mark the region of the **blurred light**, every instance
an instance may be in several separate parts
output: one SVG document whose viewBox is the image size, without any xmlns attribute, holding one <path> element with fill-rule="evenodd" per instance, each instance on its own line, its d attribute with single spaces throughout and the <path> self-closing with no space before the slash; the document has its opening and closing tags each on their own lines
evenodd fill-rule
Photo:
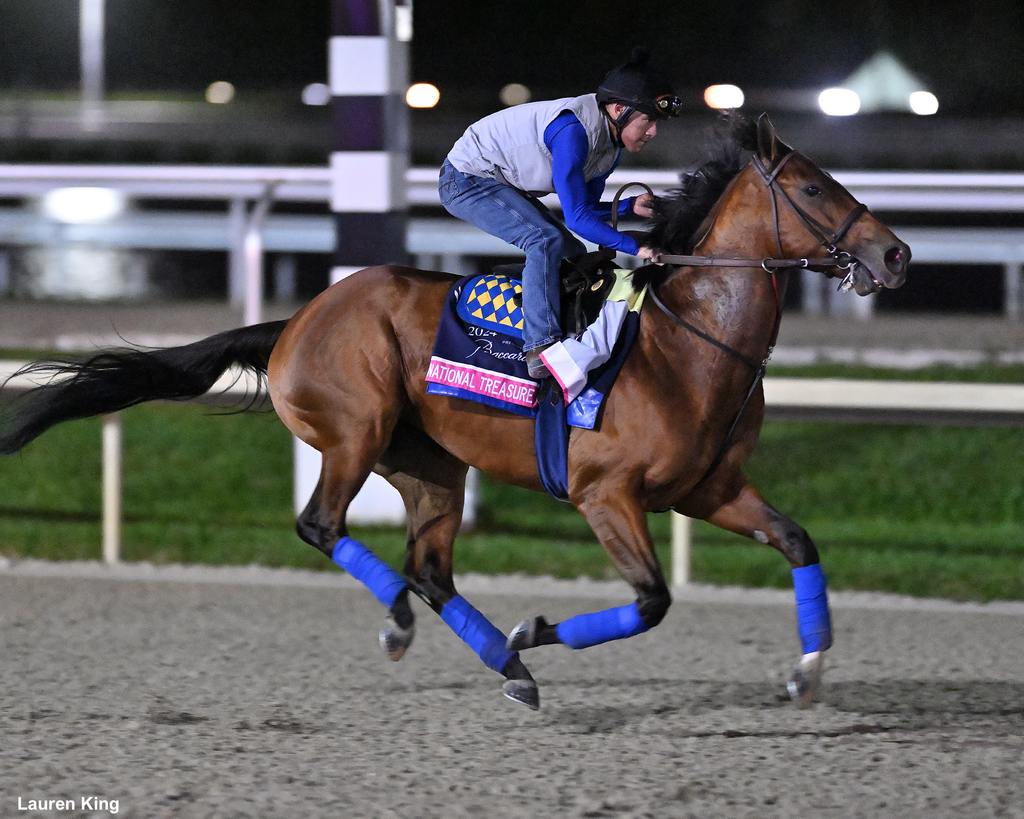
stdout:
<svg viewBox="0 0 1024 819">
<path fill-rule="evenodd" d="M 733 109 L 742 107 L 745 98 L 742 90 L 737 86 L 730 84 L 716 84 L 706 88 L 704 92 L 704 101 L 710 108 L 719 109 Z"/>
<path fill-rule="evenodd" d="M 847 88 L 827 88 L 820 93 L 818 99 L 819 106 L 824 113 L 830 116 L 848 116 L 856 114 L 860 109 L 861 101 L 857 93 Z"/>
<path fill-rule="evenodd" d="M 53 244 L 41 247 L 26 248 L 22 258 L 26 277 L 21 287 L 27 294 L 40 298 L 54 298 L 80 300 L 134 299 L 153 295 L 151 270 L 159 267 L 159 262 L 147 258 L 148 254 L 132 250 L 100 247 L 87 243 L 70 242 Z"/>
<path fill-rule="evenodd" d="M 506 106 L 513 106 L 525 103 L 530 100 L 532 95 L 530 89 L 526 86 L 520 83 L 509 83 L 502 87 L 499 93 L 499 97 L 502 103 Z"/>
<path fill-rule="evenodd" d="M 235 87 L 230 82 L 222 81 L 215 81 L 208 86 L 205 93 L 205 98 L 208 103 L 217 104 L 225 104 L 231 102 L 235 94 Z"/>
<path fill-rule="evenodd" d="M 933 93 L 926 91 L 915 91 L 910 94 L 908 99 L 911 110 L 916 114 L 921 115 L 930 115 L 935 114 L 938 110 L 938 99 Z"/>
<path fill-rule="evenodd" d="M 97 223 L 113 219 L 124 211 L 126 199 L 123 193 L 112 189 L 96 187 L 69 187 L 50 190 L 42 197 L 42 208 L 45 215 L 50 218 L 64 223 L 75 224 Z"/>
<path fill-rule="evenodd" d="M 432 108 L 438 104 L 440 97 L 439 89 L 431 83 L 415 83 L 409 87 L 406 93 L 406 102 L 409 107 L 416 108 Z"/>
<path fill-rule="evenodd" d="M 316 106 L 323 106 L 329 104 L 331 97 L 330 87 L 324 83 L 312 83 L 305 86 L 302 91 L 301 96 L 302 102 L 307 105 Z"/>
</svg>

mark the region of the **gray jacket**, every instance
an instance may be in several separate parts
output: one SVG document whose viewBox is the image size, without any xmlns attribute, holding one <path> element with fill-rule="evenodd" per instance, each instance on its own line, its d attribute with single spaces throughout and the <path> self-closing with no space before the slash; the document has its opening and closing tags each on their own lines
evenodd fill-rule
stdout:
<svg viewBox="0 0 1024 819">
<path fill-rule="evenodd" d="M 595 93 L 577 97 L 523 104 L 499 111 L 472 124 L 454 145 L 447 158 L 455 168 L 464 173 L 503 181 L 521 190 L 540 195 L 553 192 L 551 154 L 544 142 L 544 130 L 563 111 L 571 111 L 583 125 L 588 137 L 589 151 L 583 171 L 586 182 L 606 174 L 614 164 L 619 150 L 612 139 L 607 121 L 597 103 Z"/>
</svg>

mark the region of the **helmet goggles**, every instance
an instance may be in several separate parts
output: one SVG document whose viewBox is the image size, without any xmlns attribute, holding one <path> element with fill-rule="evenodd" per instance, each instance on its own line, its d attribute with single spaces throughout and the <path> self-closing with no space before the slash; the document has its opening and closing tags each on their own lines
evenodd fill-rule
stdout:
<svg viewBox="0 0 1024 819">
<path fill-rule="evenodd" d="M 672 94 L 666 94 L 657 97 L 654 101 L 658 116 L 665 118 L 670 118 L 679 116 L 682 108 L 682 101 L 679 96 Z"/>
</svg>

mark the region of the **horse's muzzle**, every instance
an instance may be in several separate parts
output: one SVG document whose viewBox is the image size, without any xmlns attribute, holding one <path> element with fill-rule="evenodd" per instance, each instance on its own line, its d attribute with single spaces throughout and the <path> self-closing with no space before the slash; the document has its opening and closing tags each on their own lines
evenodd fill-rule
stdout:
<svg viewBox="0 0 1024 819">
<path fill-rule="evenodd" d="M 889 249 L 885 254 L 884 258 L 885 264 L 889 271 L 895 275 L 904 275 L 911 255 L 910 248 L 901 242 L 900 244 Z"/>
<path fill-rule="evenodd" d="M 895 242 L 883 251 L 860 253 L 852 270 L 852 283 L 854 291 L 863 296 L 870 295 L 884 289 L 896 289 L 902 286 L 906 280 L 907 270 L 911 257 L 910 247 L 894 237 Z"/>
</svg>

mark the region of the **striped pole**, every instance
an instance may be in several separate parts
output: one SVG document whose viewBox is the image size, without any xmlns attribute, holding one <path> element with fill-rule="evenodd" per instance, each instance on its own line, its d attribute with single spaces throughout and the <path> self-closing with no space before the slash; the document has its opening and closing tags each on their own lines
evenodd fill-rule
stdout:
<svg viewBox="0 0 1024 819">
<path fill-rule="evenodd" d="M 404 97 L 408 82 L 408 42 L 411 38 L 411 0 L 332 0 L 332 29 L 329 44 L 329 83 L 332 95 L 331 209 L 335 220 L 336 246 L 330 278 L 332 284 L 367 266 L 385 263 L 406 263 L 405 238 L 407 218 L 405 175 L 408 164 L 408 116 Z M 349 520 L 371 523 L 394 523 L 404 521 L 404 506 L 398 493 L 380 477 L 372 473 L 350 508 Z M 320 469 L 320 454 L 295 439 L 295 509 L 300 512 L 315 487 Z"/>
<path fill-rule="evenodd" d="M 408 43 L 398 39 L 399 28 L 405 37 L 410 33 L 403 20 L 411 20 L 410 0 L 332 0 L 332 34 L 329 44 L 329 77 L 331 90 L 334 146 L 331 154 L 332 188 L 331 208 L 335 215 L 336 249 L 331 277 L 332 283 L 363 267 L 384 263 L 406 263 L 405 236 L 407 217 L 405 174 L 408 163 L 408 117 L 404 97 L 408 82 Z"/>
</svg>

